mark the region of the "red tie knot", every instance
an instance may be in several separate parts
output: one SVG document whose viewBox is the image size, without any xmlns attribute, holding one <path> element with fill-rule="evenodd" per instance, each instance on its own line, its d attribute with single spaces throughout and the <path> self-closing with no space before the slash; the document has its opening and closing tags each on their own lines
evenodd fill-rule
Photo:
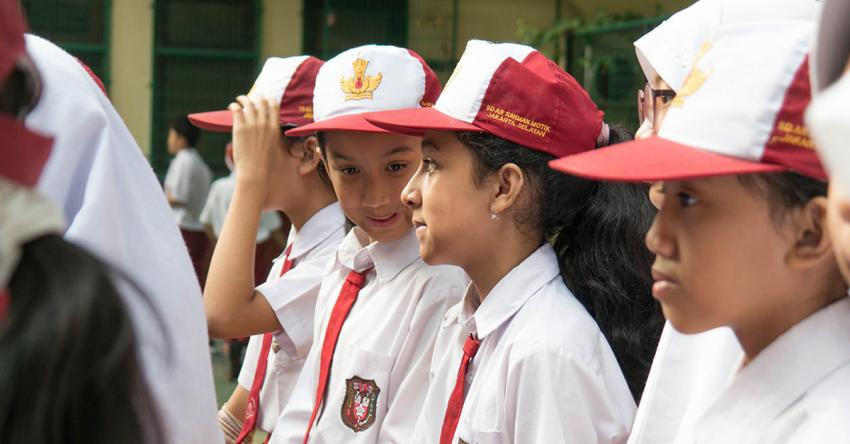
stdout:
<svg viewBox="0 0 850 444">
<path fill-rule="evenodd" d="M 473 358 L 477 352 L 480 344 L 480 340 L 473 337 L 473 335 L 469 335 L 466 340 L 464 346 L 463 351 L 464 355 L 470 358 Z"/>
<path fill-rule="evenodd" d="M 366 274 L 372 269 L 368 269 L 361 272 L 359 272 L 352 270 L 348 275 L 346 279 L 348 283 L 352 285 L 357 287 L 358 289 L 362 289 L 366 279 Z"/>
</svg>

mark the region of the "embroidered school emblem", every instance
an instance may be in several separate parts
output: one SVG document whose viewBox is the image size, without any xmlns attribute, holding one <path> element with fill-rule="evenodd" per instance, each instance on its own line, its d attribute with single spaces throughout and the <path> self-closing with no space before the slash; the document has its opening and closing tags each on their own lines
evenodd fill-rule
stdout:
<svg viewBox="0 0 850 444">
<path fill-rule="evenodd" d="M 701 71 L 697 66 L 712 46 L 709 41 L 703 44 L 694 60 L 692 68 L 683 86 L 677 91 L 676 95 L 671 104 L 673 106 L 680 107 L 684 105 L 685 98 L 692 95 L 701 88 L 712 72 Z"/>
<path fill-rule="evenodd" d="M 353 63 L 354 73 L 354 77 L 341 77 L 340 82 L 340 86 L 345 95 L 345 101 L 352 100 L 373 99 L 373 92 L 377 89 L 381 82 L 382 78 L 382 74 L 378 73 L 374 75 L 366 75 L 366 69 L 369 63 L 367 60 L 358 58 Z"/>
<path fill-rule="evenodd" d="M 360 432 L 365 430 L 372 426 L 375 420 L 377 405 L 377 401 L 380 390 L 374 380 L 366 380 L 354 375 L 352 378 L 346 380 L 346 392 L 341 411 L 341 416 L 343 423 L 355 432 Z"/>
</svg>

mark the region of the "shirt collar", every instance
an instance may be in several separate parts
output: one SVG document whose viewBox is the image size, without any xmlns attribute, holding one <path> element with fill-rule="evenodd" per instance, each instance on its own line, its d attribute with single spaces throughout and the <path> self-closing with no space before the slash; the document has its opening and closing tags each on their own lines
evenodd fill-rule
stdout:
<svg viewBox="0 0 850 444">
<path fill-rule="evenodd" d="M 375 242 L 369 243 L 369 238 L 365 231 L 358 227 L 354 227 L 344 239 L 337 253 L 337 260 L 343 267 L 360 272 L 373 267 L 379 280 L 385 282 L 391 280 L 405 268 L 419 258 L 419 243 L 414 230 L 410 229 L 404 236 L 397 240 L 389 242 Z"/>
<path fill-rule="evenodd" d="M 476 307 L 478 296 L 474 286 L 470 284 L 458 314 L 457 321 L 471 332 L 476 334 L 479 339 L 483 339 L 515 315 L 531 296 L 560 273 L 557 256 L 550 244 L 545 243 L 502 278 L 491 291 L 480 305 Z"/>
<path fill-rule="evenodd" d="M 722 426 L 728 428 L 729 418 L 735 418 L 735 423 L 756 431 L 778 415 L 826 376 L 850 360 L 850 298 L 845 297 L 805 318 L 775 340 L 735 375 L 730 384 L 711 405 L 697 425 L 697 433 L 710 433 Z"/>
<path fill-rule="evenodd" d="M 345 218 L 338 202 L 334 202 L 316 213 L 302 226 L 300 230 L 294 231 L 292 238 L 292 249 L 289 255 L 289 260 L 295 260 L 309 252 L 320 244 L 336 232 L 343 229 Z"/>
</svg>

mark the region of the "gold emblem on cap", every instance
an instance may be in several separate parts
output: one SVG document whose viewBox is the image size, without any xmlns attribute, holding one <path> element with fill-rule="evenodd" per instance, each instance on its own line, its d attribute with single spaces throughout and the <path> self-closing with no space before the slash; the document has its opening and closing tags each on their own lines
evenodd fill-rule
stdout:
<svg viewBox="0 0 850 444">
<path fill-rule="evenodd" d="M 346 78 L 344 75 L 340 81 L 341 90 L 345 93 L 345 101 L 352 100 L 373 99 L 373 93 L 381 83 L 382 77 L 381 72 L 371 76 L 365 74 L 369 61 L 359 58 L 353 62 L 354 76 Z"/>
<path fill-rule="evenodd" d="M 712 72 L 701 71 L 698 67 L 700 62 L 713 45 L 709 42 L 705 42 L 702 46 L 694 59 L 693 66 L 683 86 L 677 92 L 675 97 L 672 102 L 672 106 L 680 107 L 684 105 L 684 99 L 689 96 L 693 95 L 696 91 L 700 89 Z"/>
</svg>

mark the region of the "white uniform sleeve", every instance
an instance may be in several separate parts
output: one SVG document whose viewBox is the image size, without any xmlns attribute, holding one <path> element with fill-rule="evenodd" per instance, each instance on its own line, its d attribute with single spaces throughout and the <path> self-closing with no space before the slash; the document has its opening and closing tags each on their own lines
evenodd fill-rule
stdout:
<svg viewBox="0 0 850 444">
<path fill-rule="evenodd" d="M 316 310 L 316 302 L 322 281 L 324 266 L 328 258 L 336 252 L 332 250 L 324 254 L 301 263 L 278 279 L 272 279 L 256 288 L 266 299 L 275 312 L 285 335 L 290 339 L 295 347 L 296 355 L 291 358 L 306 356 L 313 341 L 314 321 Z"/>
<path fill-rule="evenodd" d="M 429 388 L 429 376 L 435 340 L 443 321 L 443 317 L 447 310 L 461 299 L 464 289 L 459 287 L 448 288 L 433 281 L 423 286 L 421 299 L 412 317 L 409 332 L 396 361 L 389 383 L 387 403 L 387 413 L 383 421 L 377 443 L 409 443 L 411 439 L 410 435 L 416 425 Z"/>
<path fill-rule="evenodd" d="M 166 189 L 176 201 L 187 204 L 191 198 L 192 182 L 191 162 L 187 161 L 190 159 L 178 155 L 173 160 L 168 172 L 165 183 Z"/>
<path fill-rule="evenodd" d="M 250 338 L 248 343 L 240 372 L 238 376 L 238 385 L 250 392 L 253 383 L 253 379 L 255 374 L 262 345 L 262 335 L 253 335 Z"/>
<path fill-rule="evenodd" d="M 517 361 L 507 363 L 509 367 L 506 388 L 495 388 L 506 390 L 506 405 L 502 406 L 506 423 L 505 433 L 514 443 L 548 443 L 559 442 L 608 444 L 626 442 L 628 432 L 616 406 L 611 400 L 599 369 L 594 368 L 592 364 L 558 349 L 542 349 L 523 354 Z"/>
</svg>

